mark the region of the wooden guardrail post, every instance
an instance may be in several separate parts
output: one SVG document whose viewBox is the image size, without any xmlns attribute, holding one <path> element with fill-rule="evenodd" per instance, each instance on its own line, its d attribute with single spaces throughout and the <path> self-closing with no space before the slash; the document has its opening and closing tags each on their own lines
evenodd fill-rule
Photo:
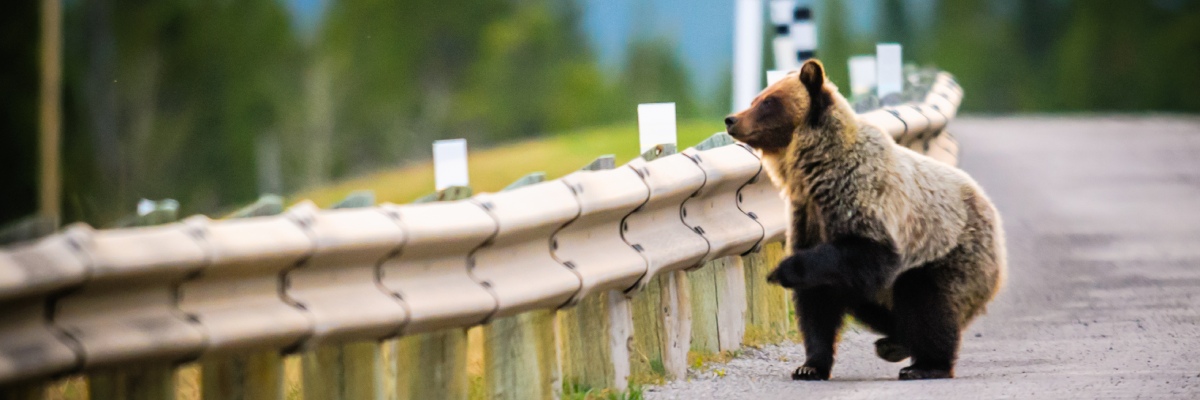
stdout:
<svg viewBox="0 0 1200 400">
<path fill-rule="evenodd" d="M 206 400 L 274 400 L 281 399 L 287 392 L 285 377 L 284 357 L 278 349 L 272 349 L 229 355 L 200 358 L 200 389 L 201 397 Z M 273 195 L 263 195 L 254 203 L 242 208 L 227 217 L 233 219 L 273 216 L 281 214 L 283 210 L 283 201 L 281 197 Z"/>
<path fill-rule="evenodd" d="M 277 215 L 283 212 L 283 201 L 282 197 L 275 195 L 262 195 L 256 202 L 235 211 L 226 217 L 229 218 L 245 218 L 259 216 L 270 216 Z"/>
<path fill-rule="evenodd" d="M 43 400 L 46 396 L 46 382 L 42 381 L 36 381 L 13 385 L 9 387 L 0 388 L 0 399 L 9 400 Z"/>
<path fill-rule="evenodd" d="M 497 318 L 482 327 L 483 339 L 484 380 L 487 398 L 494 399 L 555 399 L 561 397 L 561 372 L 558 358 L 558 328 L 556 324 L 556 310 L 536 310 L 508 317 Z M 522 177 L 503 189 L 511 190 L 545 181 L 544 172 L 535 172 Z"/>
<path fill-rule="evenodd" d="M 562 332 L 563 370 L 563 381 L 573 390 L 581 390 L 610 388 L 621 391 L 628 387 L 630 372 L 630 344 L 634 332 L 631 302 L 622 292 L 609 290 L 582 298 L 575 306 L 559 311 L 559 325 Z M 615 157 L 608 155 L 598 158 L 580 170 L 590 171 L 615 169 Z"/>
<path fill-rule="evenodd" d="M 775 242 L 766 244 L 761 250 L 742 256 L 745 275 L 747 307 L 746 316 L 746 331 L 744 343 L 754 346 L 770 343 L 777 343 L 787 338 L 792 326 L 788 312 L 790 296 L 783 287 L 768 283 L 766 278 L 784 257 L 783 243 Z"/>
<path fill-rule="evenodd" d="M 384 398 L 386 368 L 381 350 L 381 342 L 376 340 L 364 340 L 344 344 L 322 345 L 302 355 L 301 360 L 303 371 L 303 392 L 306 399 L 340 399 L 351 400 Z M 362 208 L 374 205 L 374 193 L 366 191 L 353 193 L 343 200 L 335 204 L 332 208 Z"/>
<path fill-rule="evenodd" d="M 102 370 L 89 374 L 87 381 L 90 398 L 94 400 L 137 400 L 174 399 L 176 390 L 176 366 L 172 363 L 159 362 L 119 368 Z M 163 224 L 176 221 L 178 203 L 170 199 L 154 203 L 153 210 L 138 216 L 128 218 L 121 224 L 131 226 L 141 226 Z"/>
<path fill-rule="evenodd" d="M 665 380 L 681 379 L 686 376 L 688 351 L 691 338 L 691 314 L 690 285 L 688 275 L 685 271 L 673 271 L 653 277 L 638 295 L 633 296 L 631 304 L 634 324 L 634 335 L 631 353 L 631 383 L 639 384 L 660 383 Z M 641 155 L 642 160 L 650 161 L 676 153 L 676 146 L 672 144 L 661 144 Z"/>
<path fill-rule="evenodd" d="M 390 343 L 396 370 L 396 396 L 400 399 L 464 399 L 468 398 L 469 382 L 467 367 L 468 347 L 467 328 L 452 328 L 439 331 L 405 336 Z M 451 201 L 469 198 L 472 194 L 471 188 L 463 186 L 451 186 L 416 200 L 416 203 L 439 201 Z"/>
<path fill-rule="evenodd" d="M 91 374 L 88 379 L 90 399 L 95 400 L 159 400 L 174 399 L 176 394 L 174 365 L 168 364 L 149 364 L 136 367 L 129 367 L 116 370 L 104 371 Z"/>
<path fill-rule="evenodd" d="M 690 297 L 692 309 L 691 317 L 692 325 L 691 345 L 693 364 L 702 361 L 723 351 L 735 350 L 740 347 L 745 330 L 746 292 L 744 270 L 741 257 L 736 256 L 727 256 L 707 262 L 700 268 L 687 272 L 691 290 Z M 724 134 L 717 134 L 696 145 L 696 149 L 701 151 L 733 144 L 732 138 Z"/>
</svg>

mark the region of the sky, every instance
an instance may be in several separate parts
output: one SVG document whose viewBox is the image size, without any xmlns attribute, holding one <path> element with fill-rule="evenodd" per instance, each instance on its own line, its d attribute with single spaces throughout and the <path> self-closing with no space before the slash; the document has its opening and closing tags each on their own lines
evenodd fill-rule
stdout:
<svg viewBox="0 0 1200 400">
<path fill-rule="evenodd" d="M 715 92 L 718 85 L 728 81 L 724 75 L 730 72 L 732 62 L 733 14 L 735 0 L 576 0 L 582 5 L 584 30 L 589 40 L 588 44 L 595 52 L 605 70 L 615 74 L 623 66 L 626 47 L 633 38 L 659 38 L 674 43 L 690 74 L 689 78 L 702 93 L 710 94 Z M 297 27 L 302 35 L 311 35 L 331 0 L 279 0 L 284 2 L 296 18 Z M 880 0 L 841 0 L 846 4 L 848 24 L 852 31 L 860 34 L 869 31 L 875 20 Z M 932 6 L 935 0 L 914 0 L 910 10 L 918 13 Z"/>
<path fill-rule="evenodd" d="M 583 6 L 584 28 L 601 63 L 609 71 L 617 71 L 624 62 L 624 51 L 631 40 L 636 37 L 649 38 L 664 38 L 677 46 L 681 58 L 691 74 L 690 78 L 704 93 L 712 93 L 716 85 L 726 81 L 722 75 L 728 73 L 731 65 L 733 22 L 733 0 L 580 0 Z"/>
</svg>

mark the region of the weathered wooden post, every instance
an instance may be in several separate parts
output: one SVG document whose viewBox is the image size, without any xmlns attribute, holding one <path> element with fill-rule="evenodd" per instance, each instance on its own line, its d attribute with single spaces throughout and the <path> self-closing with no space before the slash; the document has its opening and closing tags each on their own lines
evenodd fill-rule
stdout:
<svg viewBox="0 0 1200 400">
<path fill-rule="evenodd" d="M 303 381 L 303 391 L 305 398 L 354 400 L 361 399 L 383 399 L 387 377 L 380 340 L 363 340 L 344 344 L 322 345 L 301 355 Z M 331 207 L 335 209 L 371 207 L 374 203 L 374 193 L 369 191 L 359 191 L 351 194 Z"/>
<path fill-rule="evenodd" d="M 200 363 L 201 397 L 207 400 L 227 399 L 234 400 L 280 400 L 286 392 L 284 376 L 284 358 L 278 349 L 271 350 L 253 351 L 241 354 L 201 358 Z M 230 215 L 233 219 L 279 215 L 284 208 L 280 196 L 264 195 L 255 202 Z"/>
<path fill-rule="evenodd" d="M 635 328 L 631 357 L 631 383 L 658 383 L 664 380 L 681 379 L 686 375 L 691 326 L 690 285 L 686 271 L 673 271 L 652 277 L 647 285 L 632 300 L 632 310 Z M 676 146 L 672 143 L 654 146 L 639 156 L 646 161 L 650 161 L 676 153 Z"/>
<path fill-rule="evenodd" d="M 631 375 L 630 381 L 635 384 L 658 383 L 666 379 L 681 379 L 687 374 L 687 355 L 691 338 L 691 321 L 690 285 L 686 272 L 678 269 L 652 276 L 633 298 L 631 306 L 634 324 L 634 335 L 630 353 Z M 647 162 L 675 154 L 677 137 L 673 107 L 649 105 L 639 105 L 639 127 L 641 159 Z M 678 210 L 669 212 L 669 218 L 677 218 Z M 696 237 L 698 244 L 703 245 L 703 239 Z M 660 223 L 650 218 L 646 223 Z M 677 197 L 670 205 L 680 201 Z M 686 197 L 692 193 L 678 194 Z M 652 192 L 651 202 L 656 201 Z M 662 266 L 652 265 L 656 269 Z"/>
<path fill-rule="evenodd" d="M 88 390 L 91 399 L 97 400 L 122 399 L 142 400 L 165 399 L 174 399 L 176 390 L 175 381 L 176 364 L 167 362 L 156 362 L 99 371 L 92 373 L 88 376 Z M 159 202 L 140 203 L 137 215 L 126 220 L 130 226 L 141 226 L 163 224 L 175 221 L 177 216 L 178 202 L 169 199 Z"/>
<path fill-rule="evenodd" d="M 737 256 L 726 256 L 709 262 L 697 269 L 688 272 L 691 289 L 692 321 L 692 336 L 691 349 L 701 362 L 724 351 L 735 350 L 740 347 L 745 330 L 746 293 L 745 276 L 741 258 Z M 696 150 L 706 150 L 733 144 L 732 138 L 725 134 L 719 133 L 696 145 Z"/>
<path fill-rule="evenodd" d="M 484 377 L 487 399 L 555 399 L 561 397 L 562 371 L 559 364 L 558 341 L 559 332 L 556 322 L 557 310 L 536 310 L 513 316 L 498 318 L 483 326 Z M 522 177 L 503 189 L 507 191 L 542 182 L 546 175 L 542 172 L 535 172 Z"/>
<path fill-rule="evenodd" d="M 620 391 L 627 389 L 630 372 L 630 352 L 629 346 L 633 333 L 632 311 L 629 298 L 621 291 L 607 290 L 582 298 L 575 306 L 560 311 L 559 318 L 563 340 L 563 374 L 565 383 L 579 389 L 591 389 L 610 388 Z M 586 171 L 610 170 L 616 167 L 615 158 L 610 155 L 599 157 L 581 170 Z M 619 234 L 614 226 L 614 234 Z"/>
<path fill-rule="evenodd" d="M 743 342 L 752 346 L 779 342 L 786 339 L 791 326 L 788 310 L 788 301 L 790 296 L 783 287 L 768 283 L 765 278 L 778 264 L 784 256 L 783 244 L 778 242 L 767 243 L 761 250 L 743 256 L 742 261 L 745 269 L 746 295 L 748 305 L 746 315 L 746 334 Z"/>
<path fill-rule="evenodd" d="M 439 331 L 405 336 L 392 343 L 396 372 L 396 396 L 400 399 L 467 399 L 469 391 L 469 380 L 467 368 L 468 346 L 467 328 L 452 328 Z M 436 192 L 417 199 L 415 203 L 462 200 L 471 197 L 473 192 L 469 186 L 466 141 L 461 139 L 434 141 L 433 152 L 435 170 Z"/>
</svg>

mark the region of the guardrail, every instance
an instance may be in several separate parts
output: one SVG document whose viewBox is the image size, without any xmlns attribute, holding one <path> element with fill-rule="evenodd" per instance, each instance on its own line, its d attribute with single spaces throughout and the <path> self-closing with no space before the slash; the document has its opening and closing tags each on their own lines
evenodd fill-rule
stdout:
<svg viewBox="0 0 1200 400">
<path fill-rule="evenodd" d="M 456 201 L 325 210 L 304 202 L 279 215 L 222 220 L 194 217 L 167 225 L 98 231 L 78 224 L 39 241 L 0 249 L 0 384 L 35 381 L 75 373 L 150 363 L 175 363 L 249 351 L 307 351 L 327 344 L 379 339 L 481 324 L 533 310 L 567 308 L 594 294 L 615 290 L 630 296 L 644 292 L 654 278 L 700 266 L 723 257 L 744 255 L 783 238 L 786 227 L 785 206 L 766 177 L 756 153 L 740 144 L 719 145 L 719 137 L 706 146 L 604 170 L 580 171 L 559 179 Z M 954 165 L 958 147 L 943 129 L 956 113 L 963 92 L 948 74 L 939 73 L 923 101 L 866 112 L 860 118 L 892 133 L 901 144 Z"/>
</svg>

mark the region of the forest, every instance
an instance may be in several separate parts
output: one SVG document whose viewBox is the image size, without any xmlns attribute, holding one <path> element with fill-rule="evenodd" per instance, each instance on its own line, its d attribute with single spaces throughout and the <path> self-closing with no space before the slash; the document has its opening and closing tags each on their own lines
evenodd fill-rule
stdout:
<svg viewBox="0 0 1200 400">
<path fill-rule="evenodd" d="M 428 159 L 430 140 L 465 136 L 475 148 L 596 126 L 633 123 L 636 103 L 674 101 L 681 119 L 716 119 L 729 111 L 730 91 L 700 92 L 676 46 L 678 38 L 646 36 L 629 41 L 622 64 L 606 70 L 591 49 L 580 21 L 585 10 L 577 0 L 471 0 L 447 1 L 331 0 L 316 21 L 300 20 L 279 0 L 96 0 L 63 2 L 62 222 L 83 221 L 106 227 L 133 211 L 138 198 L 177 199 L 184 214 L 218 214 L 251 202 L 264 193 L 288 194 L 380 169 Z M 906 60 L 951 71 L 967 91 L 964 113 L 1200 112 L 1200 2 L 1187 0 L 1102 1 L 1068 0 L 935 0 L 927 15 L 915 15 L 904 0 L 875 0 L 876 18 L 865 31 L 849 24 L 860 1 L 817 0 L 819 57 L 827 61 L 834 82 L 845 82 L 847 57 L 873 51 L 875 42 L 903 43 Z M 34 213 L 37 195 L 39 38 L 39 3 L 27 1 L 6 3 L 0 26 L 0 164 L 4 196 L 0 196 L 0 225 Z M 696 6 L 732 8 L 726 1 L 703 1 Z M 773 60 L 767 39 L 764 60 Z"/>
</svg>

